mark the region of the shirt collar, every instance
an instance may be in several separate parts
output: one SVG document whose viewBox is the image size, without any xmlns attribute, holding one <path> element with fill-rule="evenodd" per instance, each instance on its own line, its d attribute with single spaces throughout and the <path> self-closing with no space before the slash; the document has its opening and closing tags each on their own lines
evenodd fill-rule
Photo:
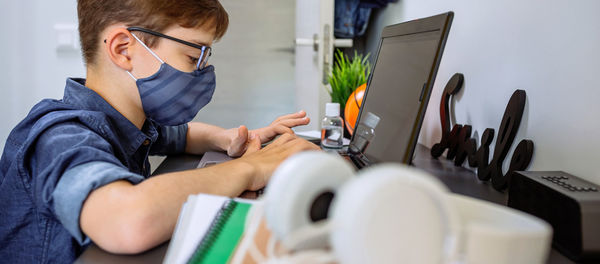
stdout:
<svg viewBox="0 0 600 264">
<path fill-rule="evenodd" d="M 94 91 L 85 86 L 85 79 L 79 78 L 68 78 L 66 84 L 63 100 L 64 102 L 78 107 L 82 109 L 102 112 L 110 118 L 118 131 L 116 131 L 120 144 L 133 154 L 143 144 L 145 140 L 149 140 L 153 143 L 158 139 L 158 132 L 156 127 L 148 118 L 140 131 L 134 124 L 120 113 L 98 94 Z"/>
</svg>

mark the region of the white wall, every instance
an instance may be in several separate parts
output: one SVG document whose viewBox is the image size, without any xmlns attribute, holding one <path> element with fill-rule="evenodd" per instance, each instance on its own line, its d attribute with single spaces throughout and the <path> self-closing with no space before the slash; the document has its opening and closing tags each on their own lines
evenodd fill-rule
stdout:
<svg viewBox="0 0 600 264">
<path fill-rule="evenodd" d="M 535 145 L 534 156 L 529 170 L 562 170 L 600 184 L 600 173 L 598 169 L 600 120 L 597 116 L 600 112 L 600 1 L 594 0 L 569 1 L 565 0 L 512 0 L 492 1 L 470 0 L 401 0 L 374 16 L 368 38 L 377 40 L 383 26 L 454 10 L 455 16 L 427 112 L 419 141 L 429 147 L 439 141 L 441 134 L 439 119 L 439 100 L 445 84 L 455 72 L 465 73 L 465 86 L 455 99 L 455 117 L 458 124 L 472 124 L 478 138 L 486 127 L 494 128 L 497 132 L 507 103 L 514 90 L 523 88 L 527 93 L 527 104 L 519 132 L 507 159 L 511 157 L 515 145 L 523 138 L 533 139 Z M 371 52 L 376 51 L 377 41 L 369 41 L 368 48 Z"/>
<path fill-rule="evenodd" d="M 36 0 L 20 1 L 0 0 L 0 30 L 1 34 L 0 49 L 0 90 L 2 94 L 0 98 L 0 147 L 2 150 L 8 134 L 17 123 L 25 117 L 33 105 L 44 98 L 62 98 L 66 77 L 84 77 L 85 71 L 80 52 L 60 52 L 56 51 L 57 39 L 54 28 L 54 24 L 77 24 L 76 0 L 58 0 L 50 1 Z"/>
</svg>

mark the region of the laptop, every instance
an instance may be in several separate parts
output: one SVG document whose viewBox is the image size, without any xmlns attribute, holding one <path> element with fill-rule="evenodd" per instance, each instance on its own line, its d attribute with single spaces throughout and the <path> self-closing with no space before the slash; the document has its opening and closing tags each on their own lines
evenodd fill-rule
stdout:
<svg viewBox="0 0 600 264">
<path fill-rule="evenodd" d="M 343 149 L 340 154 L 352 162 L 357 169 L 383 162 L 398 162 L 406 164 L 411 163 L 423 120 L 437 73 L 453 18 L 453 11 L 434 16 L 410 21 L 388 26 L 383 29 L 379 45 L 377 58 L 368 81 L 356 124 L 372 123 L 374 117 L 378 120 L 374 129 L 375 136 L 366 144 L 355 132 L 348 147 Z M 223 153 L 210 152 L 204 155 L 197 167 L 201 168 L 232 159 Z"/>
</svg>

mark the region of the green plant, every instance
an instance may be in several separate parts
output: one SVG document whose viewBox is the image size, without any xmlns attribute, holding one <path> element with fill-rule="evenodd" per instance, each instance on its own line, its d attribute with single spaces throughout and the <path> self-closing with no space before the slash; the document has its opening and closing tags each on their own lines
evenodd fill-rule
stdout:
<svg viewBox="0 0 600 264">
<path fill-rule="evenodd" d="M 331 73 L 328 79 L 331 89 L 328 91 L 332 99 L 332 102 L 336 102 L 340 104 L 342 111 L 342 113 L 348 98 L 355 89 L 366 82 L 371 72 L 371 66 L 368 60 L 369 54 L 365 56 L 361 54 L 359 55 L 355 50 L 354 56 L 351 60 L 338 49 L 335 55 L 335 63 Z"/>
</svg>

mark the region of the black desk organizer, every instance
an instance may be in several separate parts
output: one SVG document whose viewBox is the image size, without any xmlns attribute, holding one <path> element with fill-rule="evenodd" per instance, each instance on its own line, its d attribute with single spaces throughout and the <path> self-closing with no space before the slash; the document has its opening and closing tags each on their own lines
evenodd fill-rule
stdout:
<svg viewBox="0 0 600 264">
<path fill-rule="evenodd" d="M 600 263 L 600 187 L 596 185 L 561 171 L 551 171 L 547 172 L 539 171 L 534 172 L 526 171 L 517 171 L 512 174 L 508 197 L 508 206 L 528 213 L 543 219 L 550 223 L 553 228 L 553 246 L 571 259 L 578 261 L 591 261 L 595 263 Z"/>
</svg>

